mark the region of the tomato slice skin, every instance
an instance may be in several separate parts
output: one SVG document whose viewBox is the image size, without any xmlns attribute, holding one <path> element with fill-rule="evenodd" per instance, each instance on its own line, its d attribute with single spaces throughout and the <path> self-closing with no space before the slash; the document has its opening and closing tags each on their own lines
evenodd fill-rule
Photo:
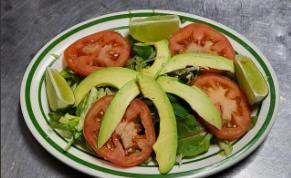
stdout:
<svg viewBox="0 0 291 178">
<path fill-rule="evenodd" d="M 82 76 L 86 76 L 98 69 L 104 67 L 121 67 L 126 65 L 128 61 L 130 54 L 131 49 L 129 43 L 123 36 L 116 32 L 111 30 L 104 31 L 98 32 L 82 38 L 76 41 L 67 48 L 64 52 L 64 60 L 66 65 L 75 72 Z"/>
<path fill-rule="evenodd" d="M 224 140 L 235 140 L 241 137 L 249 130 L 251 118 L 250 114 L 251 114 L 250 108 L 248 104 L 245 96 L 236 83 L 228 78 L 224 76 L 218 74 L 210 73 L 199 75 L 194 82 L 194 85 L 200 88 L 206 92 L 206 93 L 214 103 L 221 113 L 221 116 L 223 125 L 221 130 L 214 127 L 202 119 L 199 119 L 205 127 L 213 134 L 218 138 Z"/>
<path fill-rule="evenodd" d="M 173 56 L 174 55 L 186 52 L 208 52 L 216 54 L 227 58 L 233 60 L 235 56 L 235 52 L 231 44 L 227 38 L 222 34 L 211 27 L 205 24 L 196 23 L 192 23 L 184 27 L 177 32 L 170 38 L 169 42 L 169 46 Z"/>
<path fill-rule="evenodd" d="M 145 103 L 138 99 L 133 100 L 127 109 L 122 121 L 120 125 L 124 122 L 123 126 L 133 125 L 136 121 L 135 119 L 139 117 L 141 122 L 141 124 L 144 129 L 144 133 L 139 134 L 131 138 L 132 145 L 127 149 L 123 143 L 122 137 L 122 133 L 116 129 L 109 141 L 105 145 L 99 149 L 97 149 L 97 144 L 98 136 L 100 125 L 103 115 L 112 99 L 113 99 L 113 96 L 105 96 L 95 102 L 90 109 L 85 119 L 83 132 L 85 138 L 89 145 L 95 152 L 99 156 L 109 161 L 118 166 L 123 167 L 130 167 L 135 166 L 144 162 L 149 158 L 152 152 L 152 146 L 155 142 L 156 139 L 155 132 L 150 110 Z M 121 132 L 127 132 L 125 127 L 122 127 Z M 138 150 L 138 152 L 134 152 L 134 151 Z M 132 153 L 131 150 L 134 150 Z M 134 128 L 130 130 L 134 130 Z"/>
</svg>

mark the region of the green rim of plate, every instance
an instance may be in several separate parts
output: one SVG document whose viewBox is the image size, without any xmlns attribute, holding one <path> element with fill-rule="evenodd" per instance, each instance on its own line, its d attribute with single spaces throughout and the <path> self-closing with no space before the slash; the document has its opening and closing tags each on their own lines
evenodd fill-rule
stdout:
<svg viewBox="0 0 291 178">
<path fill-rule="evenodd" d="M 27 76 L 28 76 L 24 87 L 25 87 L 24 95 L 26 110 L 33 125 L 38 132 L 48 144 L 52 146 L 56 150 L 71 160 L 89 168 L 103 172 L 115 175 L 131 177 L 174 177 L 191 175 L 199 173 L 207 169 L 209 170 L 220 166 L 225 163 L 234 159 L 248 150 L 254 145 L 263 134 L 268 127 L 273 116 L 275 108 L 276 98 L 276 94 L 274 82 L 271 74 L 267 66 L 262 59 L 256 52 L 255 50 L 242 40 L 238 37 L 230 32 L 222 28 L 208 22 L 191 17 L 179 15 L 182 21 L 186 21 L 202 23 L 207 24 L 218 30 L 234 40 L 244 47 L 248 51 L 253 55 L 262 68 L 266 75 L 267 79 L 270 89 L 270 104 L 267 115 L 265 121 L 260 129 L 254 137 L 245 145 L 238 151 L 232 155 L 220 161 L 204 167 L 196 169 L 183 172 L 174 173 L 170 173 L 166 175 L 156 174 L 142 174 L 123 172 L 110 169 L 95 165 L 79 158 L 75 156 L 68 152 L 63 152 L 63 148 L 54 142 L 45 132 L 40 126 L 34 114 L 32 109 L 32 105 L 30 99 L 30 91 L 32 80 L 38 66 L 43 59 L 48 53 L 52 49 L 58 44 L 70 36 L 82 30 L 97 24 L 108 21 L 127 18 L 138 17 L 145 17 L 155 15 L 167 15 L 172 13 L 148 12 L 131 12 L 127 14 L 114 15 L 93 20 L 87 23 L 85 23 L 67 32 L 50 43 L 40 54 L 34 62 Z M 125 27 L 121 27 L 122 30 Z"/>
</svg>

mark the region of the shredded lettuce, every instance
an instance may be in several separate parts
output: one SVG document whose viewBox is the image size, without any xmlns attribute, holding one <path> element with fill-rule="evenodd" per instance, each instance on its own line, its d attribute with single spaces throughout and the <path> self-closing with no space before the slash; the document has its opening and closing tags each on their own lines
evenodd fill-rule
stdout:
<svg viewBox="0 0 291 178">
<path fill-rule="evenodd" d="M 49 115 L 51 119 L 50 122 L 50 127 L 54 129 L 57 129 L 61 131 L 63 136 L 69 138 L 71 138 L 70 139 L 66 146 L 64 150 L 67 151 L 75 141 L 79 139 L 82 134 L 81 132 L 77 130 L 77 126 L 80 120 L 80 117 L 72 115 L 71 115 L 68 113 L 64 114 L 66 115 L 61 116 L 62 112 L 58 111 L 56 112 L 51 112 Z"/>
<path fill-rule="evenodd" d="M 196 77 L 198 75 L 199 69 L 200 68 L 194 67 L 190 67 L 183 69 L 172 72 L 167 75 L 174 77 L 177 77 L 179 81 L 185 84 L 190 85 L 191 85 L 193 81 Z"/>
<path fill-rule="evenodd" d="M 146 46 L 134 45 L 133 48 L 133 54 L 135 54 L 135 55 L 140 57 L 145 60 L 154 58 L 154 57 L 156 53 L 153 47 L 151 46 Z"/>
<path fill-rule="evenodd" d="M 65 109 L 55 111 L 48 114 L 50 118 L 49 124 L 51 128 L 56 129 L 60 131 L 64 137 L 69 138 L 69 140 L 65 148 L 66 152 L 72 145 L 76 141 L 81 139 L 82 138 L 82 134 L 83 124 L 85 117 L 92 104 L 97 100 L 106 95 L 111 95 L 115 93 L 108 88 L 92 88 L 87 96 L 77 107 L 78 108 L 70 107 L 69 107 Z M 62 73 L 66 76 L 67 74 Z"/>
<path fill-rule="evenodd" d="M 221 150 L 220 155 L 223 156 L 227 156 L 231 154 L 233 149 L 233 147 L 231 143 L 232 142 L 226 141 L 218 140 L 218 146 L 219 146 Z"/>
<path fill-rule="evenodd" d="M 50 118 L 51 123 L 53 121 L 58 121 L 64 114 L 64 113 L 57 110 L 57 111 L 52 112 L 48 113 L 48 114 Z"/>
<path fill-rule="evenodd" d="M 61 118 L 57 121 L 52 121 L 50 124 L 51 127 L 55 129 L 58 129 L 72 132 L 72 133 L 76 131 L 77 128 L 76 127 L 78 124 L 80 120 L 80 117 L 71 115 L 69 114 L 65 114 L 64 116 L 60 117 Z"/>
<path fill-rule="evenodd" d="M 79 116 L 80 116 L 80 121 L 78 125 L 78 129 L 80 132 L 83 128 L 83 124 L 85 117 L 91 106 L 95 101 L 103 97 L 103 96 L 115 94 L 108 88 L 101 88 L 95 89 L 97 88 L 92 88 L 88 96 L 84 98 L 84 99 L 78 106 L 76 110 L 76 115 Z"/>
<path fill-rule="evenodd" d="M 72 136 L 64 149 L 64 151 L 68 151 L 70 148 L 75 142 L 76 141 L 80 139 L 82 135 L 82 132 L 78 132 L 80 131 L 76 132 L 72 135 Z"/>
<path fill-rule="evenodd" d="M 84 117 L 84 116 L 87 112 L 87 111 L 90 107 L 93 102 L 97 99 L 98 94 L 98 90 L 96 88 L 92 88 L 89 93 L 89 95 L 87 95 L 77 107 L 76 110 L 76 115 L 82 117 L 80 118 Z"/>
<path fill-rule="evenodd" d="M 60 57 L 60 55 L 53 53 L 49 54 L 55 59 L 59 59 Z"/>
<path fill-rule="evenodd" d="M 60 73 L 61 75 L 67 82 L 72 89 L 73 91 L 81 81 L 83 78 L 72 71 L 68 68 L 64 68 Z"/>
<path fill-rule="evenodd" d="M 258 119 L 258 117 L 256 116 L 252 116 L 251 118 L 251 122 L 249 130 L 251 130 L 251 129 L 255 127 L 253 126 L 255 126 Z"/>
<path fill-rule="evenodd" d="M 71 107 L 67 107 L 69 108 L 59 109 L 55 111 L 52 111 L 48 113 L 51 122 L 54 121 L 59 121 L 59 119 L 63 116 L 68 113 L 68 114 L 75 115 L 75 109 L 77 108 Z"/>
<path fill-rule="evenodd" d="M 133 41 L 131 42 L 133 47 L 132 56 L 129 61 L 127 68 L 134 70 L 139 71 L 144 68 L 152 64 L 154 60 L 154 58 L 156 54 L 155 48 L 149 45 L 140 45 L 142 44 L 135 42 L 137 41 Z"/>
<path fill-rule="evenodd" d="M 180 154 L 176 156 L 176 164 L 177 162 L 180 167 L 182 164 L 183 159 L 183 155 L 181 154 Z"/>
<path fill-rule="evenodd" d="M 154 60 L 155 59 L 149 59 L 145 60 L 142 58 L 138 56 L 133 56 L 135 57 L 132 57 L 129 61 L 127 68 L 137 71 L 142 71 L 140 70 L 150 65 Z"/>
</svg>

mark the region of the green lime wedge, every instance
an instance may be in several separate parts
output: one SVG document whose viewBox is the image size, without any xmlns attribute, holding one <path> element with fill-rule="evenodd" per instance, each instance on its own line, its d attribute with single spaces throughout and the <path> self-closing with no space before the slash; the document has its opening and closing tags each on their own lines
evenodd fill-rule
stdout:
<svg viewBox="0 0 291 178">
<path fill-rule="evenodd" d="M 56 69 L 48 68 L 45 74 L 46 86 L 46 88 L 48 100 L 49 105 L 52 111 L 59 109 L 65 108 L 69 106 L 74 104 L 75 100 L 74 95 L 72 90 L 65 80 L 59 73 Z"/>
<path fill-rule="evenodd" d="M 132 19 L 129 24 L 129 29 L 130 35 L 134 38 L 139 41 L 146 42 L 155 42 L 163 39 L 167 39 L 168 37 L 174 33 L 179 30 L 179 26 L 180 22 L 179 17 L 175 15 L 166 15 L 162 16 L 155 16 L 144 18 Z"/>
<path fill-rule="evenodd" d="M 268 87 L 266 81 L 261 73 L 254 63 L 253 64 L 252 60 L 247 57 L 241 55 L 237 55 L 234 62 L 235 68 L 235 73 L 238 80 L 240 86 L 246 95 L 249 102 L 252 105 L 261 101 L 267 96 L 268 92 Z"/>
</svg>

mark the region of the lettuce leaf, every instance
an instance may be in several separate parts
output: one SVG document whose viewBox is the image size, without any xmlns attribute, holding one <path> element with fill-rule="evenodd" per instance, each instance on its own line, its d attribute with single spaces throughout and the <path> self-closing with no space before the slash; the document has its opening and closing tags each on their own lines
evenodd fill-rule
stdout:
<svg viewBox="0 0 291 178">
<path fill-rule="evenodd" d="M 218 146 L 219 146 L 221 150 L 220 155 L 223 156 L 227 156 L 231 154 L 233 150 L 233 146 L 232 146 L 231 142 L 227 141 L 218 140 Z"/>
<path fill-rule="evenodd" d="M 76 127 L 80 120 L 80 117 L 71 115 L 69 114 L 65 114 L 64 116 L 60 117 L 61 118 L 57 121 L 53 122 L 51 122 L 50 126 L 55 129 L 59 129 L 73 132 L 76 131 Z"/>
<path fill-rule="evenodd" d="M 60 73 L 65 80 L 66 80 L 70 87 L 74 90 L 79 83 L 80 83 L 83 78 L 72 71 L 68 68 L 64 68 Z"/>
<path fill-rule="evenodd" d="M 134 41 L 132 41 L 132 56 L 129 60 L 129 62 L 127 68 L 134 70 L 139 71 L 144 68 L 152 64 L 153 63 L 156 52 L 153 46 L 147 45 L 143 45 L 143 43 L 137 43 Z"/>
<path fill-rule="evenodd" d="M 104 96 L 113 94 L 113 90 L 112 92 L 109 88 L 92 88 L 87 96 L 77 107 L 78 108 L 72 107 L 71 107 L 60 110 L 55 111 L 48 114 L 50 118 L 49 124 L 51 128 L 56 129 L 61 132 L 62 136 L 63 136 L 70 139 L 68 142 L 66 148 L 65 146 L 65 151 L 67 151 L 75 141 L 82 139 L 82 135 L 83 123 L 86 115 L 91 106 L 95 101 Z"/>
<path fill-rule="evenodd" d="M 146 46 L 134 45 L 133 48 L 133 54 L 140 57 L 145 60 L 153 58 L 155 55 L 155 51 L 153 47 L 151 46 Z"/>
<path fill-rule="evenodd" d="M 80 117 L 72 115 L 71 115 L 67 113 L 63 116 L 59 116 L 61 115 L 61 112 L 59 111 L 57 112 L 51 112 L 50 115 L 51 119 L 50 122 L 50 127 L 54 129 L 59 129 L 57 130 L 61 131 L 62 135 L 67 138 L 70 138 L 64 150 L 67 151 L 76 140 L 80 139 L 80 137 L 82 134 L 77 128 L 78 124 L 80 120 Z"/>
<path fill-rule="evenodd" d="M 166 75 L 170 75 L 169 76 L 178 78 L 178 80 L 182 83 L 189 85 L 192 85 L 193 80 L 196 78 L 199 72 L 199 68 L 195 67 L 189 67 L 175 71 L 172 72 Z"/>
<path fill-rule="evenodd" d="M 204 152 L 208 151 L 212 135 L 210 134 L 204 134 L 202 135 L 196 135 L 188 136 L 183 138 L 179 138 L 178 143 L 178 149 L 177 151 L 178 155 L 182 155 L 184 157 L 192 157 L 200 154 Z"/>
<path fill-rule="evenodd" d="M 202 126 L 196 119 L 187 103 L 186 103 L 179 98 L 173 95 L 168 95 L 173 107 L 177 122 L 178 138 L 178 148 L 177 152 L 179 163 L 181 163 L 181 158 L 186 157 L 193 157 L 198 155 L 204 152 L 208 151 L 212 135 L 206 132 L 206 131 Z"/>
</svg>

